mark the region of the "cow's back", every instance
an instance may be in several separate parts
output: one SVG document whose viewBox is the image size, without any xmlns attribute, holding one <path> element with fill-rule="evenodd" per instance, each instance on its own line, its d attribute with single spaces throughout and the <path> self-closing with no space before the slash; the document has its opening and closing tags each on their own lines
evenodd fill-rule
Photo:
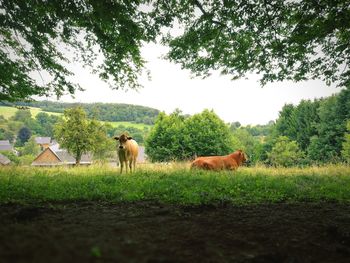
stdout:
<svg viewBox="0 0 350 263">
<path fill-rule="evenodd" d="M 191 168 L 199 168 L 207 170 L 218 170 L 227 169 L 227 161 L 225 157 L 226 156 L 211 156 L 207 157 L 199 157 L 194 160 L 191 165 Z"/>
<path fill-rule="evenodd" d="M 208 170 L 233 170 L 237 169 L 240 165 L 241 164 L 239 160 L 237 158 L 236 154 L 229 154 L 231 155 L 221 156 L 215 156 L 199 157 L 194 160 L 191 164 L 191 168 L 198 168 Z"/>
<path fill-rule="evenodd" d="M 132 160 L 136 160 L 137 156 L 138 156 L 139 148 L 137 142 L 135 140 L 131 139 L 132 140 L 128 140 L 125 146 L 126 146 L 127 154 L 127 158 Z"/>
</svg>

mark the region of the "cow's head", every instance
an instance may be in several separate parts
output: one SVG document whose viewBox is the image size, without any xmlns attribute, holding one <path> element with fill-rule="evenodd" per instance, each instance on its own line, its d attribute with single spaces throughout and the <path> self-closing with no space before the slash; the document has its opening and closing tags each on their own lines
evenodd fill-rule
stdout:
<svg viewBox="0 0 350 263">
<path fill-rule="evenodd" d="M 123 134 L 119 136 L 115 136 L 114 139 L 118 141 L 119 141 L 119 147 L 117 148 L 121 149 L 125 149 L 125 145 L 127 141 L 132 139 L 132 137 L 125 135 L 127 134 Z"/>
<path fill-rule="evenodd" d="M 238 150 L 238 154 L 240 158 L 242 164 L 243 163 L 248 161 L 248 157 L 242 150 Z"/>
</svg>

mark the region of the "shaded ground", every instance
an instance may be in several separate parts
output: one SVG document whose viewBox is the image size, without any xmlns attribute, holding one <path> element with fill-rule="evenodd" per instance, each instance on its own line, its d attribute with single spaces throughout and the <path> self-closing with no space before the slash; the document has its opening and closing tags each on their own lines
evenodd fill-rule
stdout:
<svg viewBox="0 0 350 263">
<path fill-rule="evenodd" d="M 246 206 L 242 207 L 229 205 L 186 207 L 159 204 L 152 202 L 141 202 L 129 204 L 116 204 L 96 202 L 77 202 L 51 205 L 47 204 L 39 206 L 0 205 L 0 262 L 168 262 L 350 262 L 350 206 L 345 204 L 328 203 L 316 204 L 305 203 L 297 204 L 279 204 Z"/>
</svg>

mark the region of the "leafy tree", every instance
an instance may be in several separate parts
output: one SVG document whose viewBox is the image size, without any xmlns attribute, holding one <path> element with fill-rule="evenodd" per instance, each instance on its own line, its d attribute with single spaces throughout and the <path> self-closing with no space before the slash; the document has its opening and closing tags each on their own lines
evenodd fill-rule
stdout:
<svg viewBox="0 0 350 263">
<path fill-rule="evenodd" d="M 232 134 L 229 128 L 213 111 L 205 110 L 202 113 L 196 114 L 185 120 L 184 125 L 184 144 L 185 154 L 187 158 L 192 158 L 196 156 L 225 155 L 233 151 Z"/>
<path fill-rule="evenodd" d="M 21 165 L 31 165 L 31 164 L 34 160 L 36 157 L 36 155 L 24 155 L 19 157 L 18 158 L 18 164 Z"/>
<path fill-rule="evenodd" d="M 35 138 L 33 135 L 24 145 L 24 146 L 21 152 L 22 155 L 26 155 L 37 156 L 40 151 L 40 146 L 36 143 Z"/>
<path fill-rule="evenodd" d="M 346 131 L 346 124 L 350 117 L 350 86 L 342 90 L 339 94 L 331 96 L 321 102 L 318 110 L 319 122 L 316 126 L 317 130 L 317 135 L 313 137 L 307 150 L 310 159 L 323 162 L 332 162 L 339 161 L 341 157 L 342 144 L 344 140 L 344 135 Z"/>
<path fill-rule="evenodd" d="M 146 13 L 140 9 L 140 5 L 149 1 L 89 1 L 85 0 L 53 1 L 26 1 L 9 0 L 0 2 L 0 29 L 1 38 L 0 59 L 0 79 L 1 87 L 0 100 L 18 100 L 27 99 L 33 95 L 48 95 L 53 93 L 59 96 L 66 92 L 73 94 L 79 86 L 67 79 L 72 74 L 65 65 L 73 60 L 62 51 L 62 47 L 73 50 L 75 54 L 70 55 L 98 73 L 101 79 L 108 81 L 116 89 L 125 87 L 138 88 L 137 75 L 141 73 L 145 62 L 141 57 L 140 50 L 143 41 L 155 40 L 155 32 L 148 22 L 149 19 L 145 17 Z M 103 58 L 103 62 L 97 65 L 96 58 L 100 53 Z M 45 80 L 42 73 L 46 73 L 53 77 L 49 80 Z M 33 80 L 33 71 L 37 73 L 40 81 Z M 61 43 L 60 47 L 55 43 Z"/>
<path fill-rule="evenodd" d="M 253 126 L 249 125 L 244 127 L 242 127 L 250 133 L 248 134 L 250 134 L 255 137 L 264 137 L 268 135 L 270 131 L 272 126 L 274 126 L 274 121 L 270 121 L 268 124 L 262 125 L 255 125 Z"/>
<path fill-rule="evenodd" d="M 234 149 L 241 149 L 247 154 L 249 159 L 252 163 L 256 163 L 260 158 L 261 153 L 262 149 L 262 145 L 260 142 L 259 138 L 254 137 L 250 134 L 248 130 L 244 128 L 239 128 L 234 131 L 233 134 L 234 141 L 233 146 L 234 144 Z"/>
<path fill-rule="evenodd" d="M 39 124 L 39 127 L 40 128 L 36 129 L 36 133 L 41 135 L 42 136 L 53 137 L 54 135 L 54 126 L 60 119 L 60 117 L 55 115 L 50 115 L 46 113 L 42 112 L 41 112 L 37 114 L 35 118 L 37 123 Z"/>
<path fill-rule="evenodd" d="M 27 109 L 23 110 L 25 109 L 20 109 L 18 110 L 17 110 L 12 118 L 12 120 L 21 122 L 25 123 L 27 120 L 32 118 L 32 116 L 30 110 Z"/>
<path fill-rule="evenodd" d="M 281 136 L 285 136 L 293 140 L 296 140 L 297 128 L 297 123 L 295 113 L 295 109 L 294 105 L 290 104 L 286 104 L 279 113 L 279 117 L 276 122 L 276 128 L 275 126 L 277 133 Z"/>
<path fill-rule="evenodd" d="M 17 138 L 18 139 L 17 146 L 21 146 L 28 141 L 31 136 L 31 132 L 27 127 L 23 127 L 19 130 Z"/>
<path fill-rule="evenodd" d="M 137 76 L 141 73 L 145 63 L 141 56 L 140 47 L 146 42 L 155 41 L 164 28 L 170 28 L 177 22 L 183 31 L 175 35 L 163 34 L 162 42 L 170 47 L 167 57 L 197 75 L 209 76 L 213 70 L 218 70 L 222 73 L 231 75 L 233 79 L 244 76 L 248 72 L 256 72 L 262 76 L 261 82 L 288 80 L 323 79 L 328 83 L 335 82 L 342 86 L 348 86 L 350 73 L 349 60 L 350 48 L 348 44 L 350 23 L 349 16 L 350 8 L 347 0 L 319 1 L 296 1 L 264 0 L 248 1 L 244 0 L 232 1 L 213 0 L 209 1 L 192 0 L 170 1 L 166 0 L 112 1 L 103 0 L 97 1 L 78 0 L 56 1 L 28 1 L 9 0 L 0 2 L 0 32 L 1 36 L 0 61 L 0 79 L 1 87 L 0 100 L 18 100 L 27 99 L 34 95 L 47 95 L 53 93 L 59 96 L 66 92 L 73 93 L 79 86 L 66 78 L 72 74 L 65 65 L 73 60 L 62 51 L 62 47 L 73 49 L 76 58 L 97 72 L 102 79 L 109 81 L 113 88 L 139 88 Z M 48 74 L 52 77 L 45 82 L 42 72 Z M 40 81 L 36 81 L 32 76 L 33 72 L 39 76 Z M 102 62 L 98 65 L 96 57 L 101 54 Z M 60 43 L 61 48 L 57 47 L 56 43 Z"/>
<path fill-rule="evenodd" d="M 282 166 L 287 167 L 297 165 L 301 163 L 305 155 L 304 154 L 299 148 L 296 142 L 297 141 L 291 141 L 288 137 L 284 136 L 280 136 L 277 140 L 275 145 L 273 146 L 272 150 L 268 155 L 269 159 L 271 163 L 272 164 L 276 166 Z"/>
<path fill-rule="evenodd" d="M 349 163 L 350 163 L 350 121 L 348 121 L 347 124 L 347 133 L 345 133 L 344 138 L 345 139 L 342 145 L 342 149 L 341 153 L 343 158 Z"/>
<path fill-rule="evenodd" d="M 233 131 L 239 128 L 240 126 L 241 128 L 241 126 L 240 122 L 236 121 L 237 122 L 233 122 L 230 124 L 230 128 L 232 132 Z"/>
<path fill-rule="evenodd" d="M 82 155 L 96 149 L 96 143 L 98 143 L 100 138 L 96 135 L 100 135 L 100 125 L 96 121 L 92 120 L 88 120 L 85 112 L 81 107 L 74 108 L 65 110 L 64 114 L 64 118 L 55 126 L 55 137 L 60 144 L 61 148 L 66 148 L 68 152 L 72 154 L 76 160 L 76 164 L 79 166 Z"/>
<path fill-rule="evenodd" d="M 109 158 L 113 157 L 115 154 L 115 144 L 116 146 L 114 139 L 107 136 L 107 129 L 105 125 L 101 125 L 98 121 L 94 120 L 93 119 L 90 123 L 91 128 L 89 129 L 93 131 L 92 137 L 93 136 L 94 137 L 94 141 L 92 150 L 94 159 L 97 160 L 104 161 Z"/>
<path fill-rule="evenodd" d="M 305 151 L 310 143 L 310 138 L 317 135 L 317 125 L 319 122 L 318 109 L 320 104 L 320 100 L 314 100 L 314 102 L 307 100 L 302 100 L 295 109 L 295 113 L 294 113 L 296 121 L 296 140 L 301 150 Z"/>
<path fill-rule="evenodd" d="M 180 111 L 176 111 L 168 116 L 162 112 L 158 117 L 155 124 L 146 140 L 146 152 L 151 161 L 160 161 L 181 160 L 190 159 L 196 156 L 211 155 L 219 155 L 228 154 L 232 149 L 233 144 L 232 135 L 227 125 L 212 111 L 205 110 L 201 113 L 185 118 Z"/>
<path fill-rule="evenodd" d="M 0 132 L 0 136 L 1 140 L 8 140 L 12 143 L 14 141 L 15 135 L 14 133 L 6 129 L 2 129 L 1 127 Z"/>
<path fill-rule="evenodd" d="M 244 0 L 232 1 L 215 0 L 211 1 L 172 1 L 162 0 L 154 2 L 157 7 L 155 14 L 156 18 L 161 17 L 165 20 L 169 19 L 178 20 L 183 28 L 183 33 L 175 36 L 167 36 L 163 41 L 171 47 L 167 57 L 172 61 L 181 64 L 182 68 L 190 69 L 195 75 L 209 76 L 213 70 L 220 70 L 222 74 L 228 74 L 235 78 L 243 77 L 245 73 L 254 72 L 258 73 L 262 76 L 261 84 L 271 81 L 291 80 L 298 81 L 308 79 L 323 79 L 327 83 L 336 82 L 341 86 L 346 86 L 350 84 L 350 62 L 349 58 L 350 48 L 348 43 L 350 23 L 349 17 L 350 11 L 348 0 L 320 1 L 296 1 L 264 0 L 248 1 Z"/>
<path fill-rule="evenodd" d="M 183 133 L 184 125 L 184 117 L 182 116 L 180 111 L 176 111 L 171 114 L 167 115 L 163 112 L 159 114 L 154 125 L 145 141 L 145 149 L 147 155 L 151 161 L 159 161 L 161 162 L 166 161 L 179 160 L 183 159 L 185 154 Z"/>
<path fill-rule="evenodd" d="M 286 136 L 293 140 L 297 142 L 299 146 L 302 150 L 306 150 L 310 143 L 310 138 L 317 135 L 317 125 L 319 122 L 318 109 L 321 102 L 317 100 L 313 101 L 307 100 L 302 100 L 296 107 L 291 104 L 286 104 L 282 109 L 276 122 L 276 130 L 279 136 Z"/>
</svg>

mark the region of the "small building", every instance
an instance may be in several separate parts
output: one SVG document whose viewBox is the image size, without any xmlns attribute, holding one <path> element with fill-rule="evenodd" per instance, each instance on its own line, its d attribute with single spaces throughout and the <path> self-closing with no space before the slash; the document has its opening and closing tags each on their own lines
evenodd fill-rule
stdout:
<svg viewBox="0 0 350 263">
<path fill-rule="evenodd" d="M 14 149 L 12 145 L 10 144 L 9 140 L 0 140 L 0 151 L 14 151 Z"/>
<path fill-rule="evenodd" d="M 58 144 L 56 144 L 48 147 L 41 152 L 34 160 L 32 163 L 32 166 L 56 166 L 65 165 L 69 166 L 71 165 L 75 165 L 76 161 L 76 159 L 71 155 L 70 155 L 66 149 L 61 149 Z M 84 154 L 81 159 L 80 164 L 81 165 L 90 165 L 92 162 L 92 156 L 88 154 Z"/>
<path fill-rule="evenodd" d="M 40 144 L 41 150 L 43 150 L 49 147 L 51 143 L 51 137 L 35 137 L 35 141 L 39 146 Z"/>
<path fill-rule="evenodd" d="M 11 164 L 11 161 L 4 155 L 0 153 L 0 166 L 3 166 Z"/>
</svg>

